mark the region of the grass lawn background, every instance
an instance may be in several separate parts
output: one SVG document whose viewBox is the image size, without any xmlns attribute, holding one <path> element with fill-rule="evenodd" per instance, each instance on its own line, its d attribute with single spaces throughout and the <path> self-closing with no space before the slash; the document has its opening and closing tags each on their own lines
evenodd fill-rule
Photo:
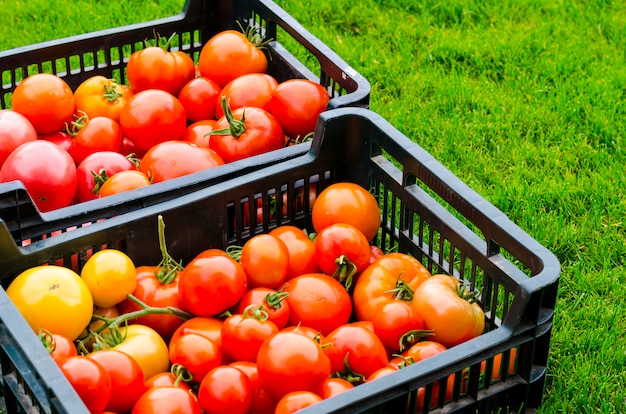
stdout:
<svg viewBox="0 0 626 414">
<path fill-rule="evenodd" d="M 626 117 L 626 3 L 617 1 L 547 0 L 454 0 L 446 2 L 426 0 L 316 0 L 277 0 L 278 4 L 371 82 L 371 108 L 439 159 L 442 163 L 558 256 L 562 267 L 543 413 L 616 413 L 626 411 L 626 290 L 626 239 L 624 230 L 626 207 L 625 145 Z M 0 0 L 0 23 L 4 29 L 0 39 L 0 50 L 100 29 L 144 21 L 177 13 L 183 8 L 183 0 L 111 1 L 14 1 Z"/>
</svg>

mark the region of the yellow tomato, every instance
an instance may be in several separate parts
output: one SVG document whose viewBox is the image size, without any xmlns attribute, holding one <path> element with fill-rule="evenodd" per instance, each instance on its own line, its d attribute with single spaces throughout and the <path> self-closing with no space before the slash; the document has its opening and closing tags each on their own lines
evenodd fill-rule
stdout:
<svg viewBox="0 0 626 414">
<path fill-rule="evenodd" d="M 68 268 L 52 265 L 44 265 L 31 268 L 18 275 L 9 286 L 6 292 L 9 297 L 34 331 L 38 332 L 41 327 L 54 334 L 58 334 L 73 340 L 79 336 L 90 322 L 93 309 L 93 299 L 87 286 L 77 273 Z"/>
<path fill-rule="evenodd" d="M 124 327 L 119 327 L 124 340 L 119 344 L 112 348 L 121 351 L 129 355 L 135 359 L 141 367 L 146 380 L 159 373 L 169 371 L 169 355 L 168 346 L 160 335 L 153 329 L 144 325 L 136 324 L 132 324 Z"/>
<path fill-rule="evenodd" d="M 132 91 L 127 86 L 119 84 L 115 81 L 100 75 L 95 75 L 85 80 L 74 92 L 75 105 L 76 111 L 85 112 L 90 119 L 99 116 L 104 116 L 119 122 L 120 112 L 132 95 Z"/>
<path fill-rule="evenodd" d="M 81 277 L 86 284 L 93 297 L 94 304 L 99 307 L 107 308 L 116 305 L 126 298 L 128 294 L 133 292 L 137 284 L 137 280 L 135 266 L 131 259 L 124 253 L 115 249 L 105 249 L 93 254 L 87 261 L 81 271 Z"/>
</svg>

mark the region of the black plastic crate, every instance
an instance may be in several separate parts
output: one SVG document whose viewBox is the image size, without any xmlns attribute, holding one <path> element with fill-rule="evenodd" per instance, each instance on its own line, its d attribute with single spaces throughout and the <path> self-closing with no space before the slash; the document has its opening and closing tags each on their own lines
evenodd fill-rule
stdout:
<svg viewBox="0 0 626 414">
<path fill-rule="evenodd" d="M 174 35 L 171 44 L 173 50 L 184 50 L 197 61 L 202 46 L 215 34 L 226 29 L 239 29 L 238 21 L 245 27 L 248 23 L 259 28 L 268 39 L 275 39 L 267 46 L 270 56 L 268 72 L 280 82 L 291 78 L 305 78 L 319 83 L 327 88 L 330 96 L 329 109 L 349 106 L 369 107 L 370 84 L 327 46 L 309 32 L 271 0 L 187 0 L 182 12 L 175 16 L 41 43 L 0 52 L 0 74 L 2 81 L 0 92 L 0 109 L 10 107 L 10 98 L 16 86 L 26 75 L 43 72 L 54 73 L 61 77 L 74 89 L 88 77 L 101 75 L 126 83 L 125 67 L 128 59 L 133 52 L 144 47 L 144 39 L 152 39 L 156 31 L 163 39 Z M 44 226 L 47 221 L 65 217 L 74 222 L 79 215 L 93 220 L 111 205 L 124 205 L 128 211 L 159 201 L 174 198 L 199 186 L 207 185 L 213 179 L 220 179 L 281 160 L 295 153 L 307 151 L 306 147 L 283 149 L 181 178 L 174 182 L 158 183 L 140 192 L 132 192 L 119 197 L 88 202 L 40 214 L 21 183 L 0 184 L 0 217 L 6 222 L 16 241 L 35 239 L 41 234 L 32 230 L 33 226 Z"/>
<path fill-rule="evenodd" d="M 285 223 L 312 229 L 309 199 L 302 196 L 312 189 L 318 192 L 333 182 L 352 181 L 372 190 L 379 200 L 383 222 L 375 241 L 381 247 L 408 253 L 420 259 L 432 273 L 446 273 L 458 277 L 480 293 L 479 301 L 486 312 L 486 332 L 481 336 L 373 382 L 364 384 L 303 411 L 312 413 L 373 412 L 415 413 L 418 388 L 426 389 L 424 412 L 505 412 L 536 408 L 542 403 L 560 267 L 555 256 L 459 179 L 424 150 L 375 113 L 363 108 L 343 108 L 325 112 L 319 119 L 314 139 L 308 152 L 273 165 L 210 186 L 172 200 L 129 212 L 111 207 L 108 219 L 24 246 L 17 246 L 6 226 L 0 224 L 2 283 L 5 288 L 18 273 L 29 267 L 43 263 L 55 263 L 78 269 L 93 252 L 108 247 L 124 250 L 137 265 L 155 263 L 160 260 L 157 231 L 157 216 L 162 215 L 166 224 L 165 235 L 171 255 L 184 263 L 209 246 L 223 248 L 232 243 L 242 244 L 253 235 Z M 23 386 L 45 390 L 40 406 L 56 404 L 54 412 L 61 412 L 68 401 L 59 397 L 61 381 L 46 382 L 57 373 L 48 367 L 31 384 L 24 374 Z M 22 359 L 29 362 L 34 333 L 17 344 L 6 340 L 8 326 L 3 322 L 0 327 L 4 355 L 6 346 L 20 347 Z M 494 356 L 503 354 L 503 366 L 514 365 L 514 374 L 504 370 L 491 376 Z M 451 376 L 453 380 L 433 394 L 433 383 Z M 3 375 L 15 373 L 16 368 L 2 360 Z M 431 402 L 447 394 L 451 397 L 429 409 Z M 257 219 L 257 200 L 263 208 L 263 214 Z M 481 375 L 481 363 L 486 365 L 485 375 Z"/>
</svg>

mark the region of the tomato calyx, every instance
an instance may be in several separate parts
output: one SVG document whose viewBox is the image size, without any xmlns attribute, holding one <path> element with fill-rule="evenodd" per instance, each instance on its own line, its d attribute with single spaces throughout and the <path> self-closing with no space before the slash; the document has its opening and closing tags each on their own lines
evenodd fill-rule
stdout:
<svg viewBox="0 0 626 414">
<path fill-rule="evenodd" d="M 92 190 L 93 193 L 97 195 L 99 193 L 100 189 L 104 183 L 109 179 L 108 175 L 105 169 L 103 168 L 102 168 L 97 172 L 93 170 L 90 171 L 93 177 L 94 182 L 95 184 Z"/>
<path fill-rule="evenodd" d="M 245 107 L 243 110 L 241 120 L 237 120 L 234 116 L 230 106 L 231 105 L 224 94 L 221 99 L 221 105 L 224 112 L 224 118 L 228 121 L 229 127 L 224 129 L 216 130 L 211 131 L 205 135 L 230 135 L 235 138 L 240 137 L 246 131 L 245 120 Z"/>
<path fill-rule="evenodd" d="M 112 80 L 112 85 L 103 84 L 103 97 L 107 102 L 111 103 L 115 103 L 124 96 L 123 94 L 117 90 L 118 85 L 116 81 Z"/>
<path fill-rule="evenodd" d="M 400 369 L 404 368 L 414 363 L 415 361 L 413 357 L 400 354 L 393 354 L 393 357 L 398 358 L 401 360 L 395 365 Z"/>
<path fill-rule="evenodd" d="M 471 304 L 477 303 L 480 295 L 480 291 L 472 291 L 468 289 L 467 288 L 463 283 L 459 283 L 457 291 L 458 296 Z"/>
<path fill-rule="evenodd" d="M 229 257 L 238 262 L 240 261 L 241 257 L 242 246 L 235 245 L 231 245 L 226 248 L 226 252 Z"/>
<path fill-rule="evenodd" d="M 183 270 L 182 262 L 177 262 L 169 253 L 166 246 L 164 233 L 165 229 L 165 223 L 162 215 L 158 215 L 158 232 L 159 244 L 162 255 L 162 259 L 155 269 L 155 278 L 163 285 L 173 283 L 176 278 L 177 274 Z"/>
<path fill-rule="evenodd" d="M 242 313 L 244 318 L 250 318 L 255 319 L 261 321 L 265 321 L 269 318 L 269 314 L 267 309 L 262 305 L 257 305 L 253 304 L 246 307 Z"/>
<path fill-rule="evenodd" d="M 356 372 L 351 368 L 348 362 L 349 357 L 349 353 L 346 353 L 346 355 L 344 358 L 344 370 L 339 372 L 332 373 L 330 378 L 340 378 L 344 379 L 354 385 L 362 384 L 366 379 L 364 375 Z"/>
<path fill-rule="evenodd" d="M 73 119 L 70 123 L 66 123 L 66 131 L 70 136 L 75 137 L 79 132 L 79 131 L 85 127 L 89 120 L 88 116 L 84 111 L 79 111 L 78 114 L 73 114 Z"/>
<path fill-rule="evenodd" d="M 335 261 L 337 268 L 333 274 L 332 277 L 336 279 L 345 286 L 346 290 L 349 290 L 351 286 L 353 281 L 353 277 L 356 273 L 357 269 L 356 265 L 351 262 L 345 255 L 340 255 Z"/>
<path fill-rule="evenodd" d="M 394 299 L 401 300 L 408 302 L 412 302 L 414 295 L 414 291 L 405 280 L 402 279 L 402 275 L 400 274 L 397 279 L 395 288 L 387 291 L 384 293 L 391 293 Z"/>
<path fill-rule="evenodd" d="M 399 340 L 399 351 L 401 352 L 407 349 L 411 346 L 416 343 L 420 340 L 429 336 L 435 335 L 434 334 L 433 330 L 411 330 L 404 334 Z"/>
<path fill-rule="evenodd" d="M 38 337 L 45 348 L 48 352 L 49 353 L 53 353 L 56 348 L 56 342 L 51 332 L 43 328 L 39 328 L 38 335 Z"/>
<path fill-rule="evenodd" d="M 268 293 L 265 298 L 265 301 L 269 307 L 275 309 L 279 309 L 282 307 L 281 302 L 286 299 L 290 295 L 284 291 L 285 285 L 281 289 L 275 292 Z"/>
<path fill-rule="evenodd" d="M 267 50 L 267 45 L 274 39 L 265 39 L 261 33 L 261 29 L 257 26 L 252 25 L 248 24 L 245 30 L 238 20 L 237 23 L 245 37 L 247 38 L 249 42 L 259 49 L 263 50 Z"/>
<path fill-rule="evenodd" d="M 174 387 L 178 387 L 181 382 L 190 383 L 193 381 L 193 377 L 189 370 L 185 368 L 182 364 L 174 363 L 170 368 L 171 373 L 175 379 L 173 385 Z"/>
</svg>

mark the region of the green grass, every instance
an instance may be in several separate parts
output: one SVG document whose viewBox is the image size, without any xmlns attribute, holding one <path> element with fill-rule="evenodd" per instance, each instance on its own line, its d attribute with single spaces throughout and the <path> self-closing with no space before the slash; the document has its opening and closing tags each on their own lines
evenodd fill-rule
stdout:
<svg viewBox="0 0 626 414">
<path fill-rule="evenodd" d="M 447 167 L 558 256 L 562 269 L 544 402 L 543 413 L 614 413 L 626 411 L 626 307 L 622 304 L 626 293 L 626 238 L 624 228 L 626 213 L 626 100 L 626 3 L 617 1 L 549 0 L 453 0 L 445 2 L 429 0 L 318 0 L 278 0 L 281 6 L 372 83 L 371 107 L 441 161 Z M 0 23 L 5 30 L 0 40 L 0 50 L 97 29 L 122 25 L 177 13 L 182 7 L 182 0 L 134 2 L 100 1 L 52 2 L 37 0 L 15 2 L 1 1 Z"/>
</svg>

